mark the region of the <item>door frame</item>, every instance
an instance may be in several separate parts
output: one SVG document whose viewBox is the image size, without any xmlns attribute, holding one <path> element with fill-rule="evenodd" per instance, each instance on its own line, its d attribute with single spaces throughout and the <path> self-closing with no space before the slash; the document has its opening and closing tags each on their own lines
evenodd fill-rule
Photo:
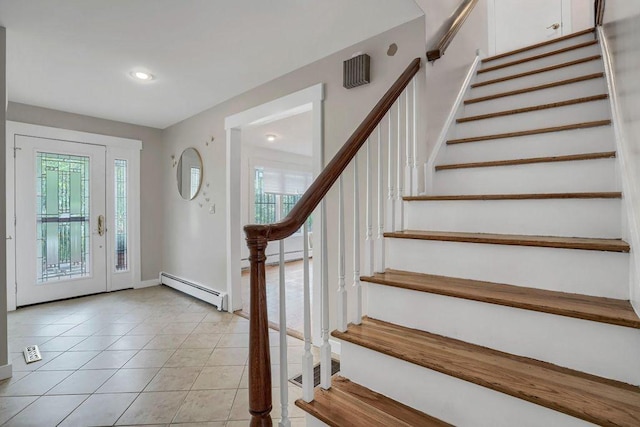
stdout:
<svg viewBox="0 0 640 427">
<path fill-rule="evenodd" d="M 6 205 L 7 239 L 6 243 L 7 257 L 7 276 L 6 280 L 7 304 L 7 310 L 12 311 L 16 309 L 17 294 L 16 271 L 15 216 L 15 168 L 14 151 L 16 135 L 65 141 L 86 144 L 106 146 L 106 161 L 120 157 L 117 153 L 130 152 L 131 164 L 128 169 L 130 182 L 128 200 L 131 226 L 130 254 L 132 281 L 131 287 L 140 284 L 141 276 L 140 245 L 140 151 L 142 147 L 142 141 L 133 139 L 123 138 L 64 129 L 19 122 L 6 121 Z M 107 238 L 107 275 L 106 279 L 107 291 L 118 290 L 111 286 L 114 273 L 110 267 L 112 258 L 113 242 Z M 114 186 L 109 186 L 109 180 L 114 178 L 106 168 L 107 191 Z M 107 202 L 107 209 L 112 205 Z"/>
<path fill-rule="evenodd" d="M 488 38 L 488 56 L 492 56 L 496 54 L 496 37 L 495 24 L 496 26 L 495 17 L 495 0 L 487 0 L 487 8 Z M 561 31 L 560 36 L 567 35 L 572 33 L 572 0 L 561 0 Z"/>
<path fill-rule="evenodd" d="M 324 167 L 323 116 L 324 84 L 319 83 L 312 86 L 284 96 L 233 115 L 227 116 L 225 120 L 227 165 L 226 187 L 227 275 L 227 290 L 229 298 L 228 311 L 242 310 L 241 266 L 241 251 L 242 233 L 241 226 L 242 218 L 236 213 L 241 212 L 241 127 L 272 116 L 277 116 L 306 104 L 311 104 L 312 118 L 312 167 L 314 176 L 318 175 Z M 312 310 L 312 321 L 314 342 L 320 335 L 320 310 Z M 314 274 L 312 282 L 312 298 L 316 301 L 320 301 L 320 274 Z M 313 233 L 313 247 L 321 249 L 321 232 Z M 322 224 L 320 209 L 314 212 L 314 224 Z M 321 272 L 320 260 L 318 256 L 314 261 L 314 271 Z"/>
</svg>

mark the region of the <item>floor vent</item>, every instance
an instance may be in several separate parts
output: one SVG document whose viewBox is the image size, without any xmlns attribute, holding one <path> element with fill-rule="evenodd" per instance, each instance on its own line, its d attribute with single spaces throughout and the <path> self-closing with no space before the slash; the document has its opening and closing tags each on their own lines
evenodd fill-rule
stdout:
<svg viewBox="0 0 640 427">
<path fill-rule="evenodd" d="M 314 383 L 314 387 L 317 387 L 320 383 L 320 364 L 316 364 L 313 369 Z M 331 375 L 334 375 L 340 371 L 340 363 L 337 359 L 332 359 L 331 366 Z M 293 384 L 298 385 L 296 386 L 302 387 L 302 374 L 292 377 L 289 381 Z"/>
<path fill-rule="evenodd" d="M 170 287 L 216 306 L 220 312 L 227 309 L 227 294 L 210 288 L 206 286 L 169 274 L 165 272 L 160 272 L 160 283 Z"/>
</svg>

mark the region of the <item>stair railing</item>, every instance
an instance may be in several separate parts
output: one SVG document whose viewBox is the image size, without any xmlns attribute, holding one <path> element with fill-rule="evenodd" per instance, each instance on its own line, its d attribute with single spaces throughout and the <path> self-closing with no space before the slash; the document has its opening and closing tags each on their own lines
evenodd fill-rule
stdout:
<svg viewBox="0 0 640 427">
<path fill-rule="evenodd" d="M 435 44 L 427 52 L 427 57 L 428 61 L 434 61 L 443 56 L 447 48 L 458 32 L 478 2 L 478 0 L 464 0 L 449 18 L 444 23 L 439 32 L 439 36 Z"/>
<path fill-rule="evenodd" d="M 594 3 L 594 25 L 595 27 L 602 26 L 604 21 L 605 1 L 606 0 L 595 0 Z"/>
<path fill-rule="evenodd" d="M 313 356 L 311 352 L 311 298 L 309 284 L 309 245 L 308 218 L 319 205 L 322 213 L 321 236 L 321 308 L 320 386 L 324 389 L 331 388 L 331 347 L 329 343 L 329 297 L 326 194 L 338 181 L 338 272 L 337 329 L 346 332 L 348 319 L 345 267 L 344 170 L 353 162 L 354 217 L 353 222 L 354 260 L 353 284 L 356 295 L 356 313 L 352 323 L 360 324 L 362 316 L 362 291 L 360 283 L 360 229 L 358 152 L 366 143 L 365 264 L 364 273 L 384 272 L 385 264 L 384 244 L 385 220 L 387 216 L 387 230 L 392 231 L 403 228 L 404 218 L 402 199 L 404 195 L 417 195 L 418 181 L 416 125 L 416 110 L 417 102 L 416 77 L 421 65 L 421 58 L 415 58 L 358 127 L 340 150 L 326 166 L 283 221 L 273 224 L 244 226 L 250 254 L 250 313 L 249 374 L 249 410 L 251 414 L 251 426 L 271 426 L 272 394 L 265 269 L 265 251 L 269 241 L 280 241 L 280 346 L 279 350 L 280 376 L 281 426 L 289 426 L 286 317 L 286 296 L 284 270 L 284 239 L 303 227 L 304 275 L 304 353 L 302 357 L 303 399 L 308 402 L 313 401 Z M 373 167 L 374 148 L 377 148 L 377 195 L 374 194 Z M 384 199 L 385 145 L 387 149 L 387 186 L 386 213 Z M 373 234 L 374 213 L 377 217 L 377 236 Z M 377 198 L 377 213 L 373 209 L 373 198 Z"/>
</svg>

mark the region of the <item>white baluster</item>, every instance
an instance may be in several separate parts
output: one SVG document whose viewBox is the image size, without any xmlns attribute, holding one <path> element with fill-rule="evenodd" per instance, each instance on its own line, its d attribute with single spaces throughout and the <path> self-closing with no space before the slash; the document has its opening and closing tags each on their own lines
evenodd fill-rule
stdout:
<svg viewBox="0 0 640 427">
<path fill-rule="evenodd" d="M 353 236 L 354 250 L 354 281 L 353 286 L 356 292 L 356 315 L 353 323 L 357 325 L 361 324 L 362 314 L 362 292 L 360 280 L 360 214 L 359 201 L 360 203 L 359 186 L 358 155 L 356 153 L 354 160 L 354 221 L 353 225 L 354 231 Z"/>
<path fill-rule="evenodd" d="M 337 304 L 338 310 L 337 327 L 340 332 L 345 332 L 347 329 L 347 295 L 345 287 L 345 236 L 344 213 L 344 200 L 343 179 L 343 175 L 340 175 L 339 182 L 339 204 L 338 213 L 339 217 L 338 226 L 338 236 L 339 240 L 338 255 L 338 297 Z"/>
<path fill-rule="evenodd" d="M 290 427 L 291 423 L 288 417 L 288 380 L 287 341 L 286 312 L 285 268 L 284 243 L 284 239 L 279 241 L 279 319 L 280 357 L 280 387 L 281 409 L 281 420 L 278 427 Z"/>
<path fill-rule="evenodd" d="M 310 402 L 314 399 L 313 392 L 314 387 L 313 370 L 313 356 L 311 352 L 311 311 L 310 307 L 311 301 L 310 291 L 309 258 L 309 247 L 308 220 L 304 222 L 303 231 L 303 273 L 304 315 L 304 353 L 302 357 L 302 373 L 303 401 Z"/>
<path fill-rule="evenodd" d="M 413 196 L 418 195 L 418 172 L 417 159 L 418 155 L 417 146 L 417 91 L 416 87 L 417 75 L 412 78 L 413 104 L 412 114 L 413 128 L 412 136 L 413 148 L 412 181 L 413 192 L 412 194 Z"/>
<path fill-rule="evenodd" d="M 369 138 L 366 144 L 366 231 L 365 254 L 365 274 L 369 275 L 373 275 L 374 271 L 374 246 L 372 216 L 373 218 L 373 188 L 372 177 L 371 142 Z"/>
<path fill-rule="evenodd" d="M 415 190 L 412 175 L 413 155 L 411 135 L 411 119 L 410 98 L 409 89 L 408 86 L 405 90 L 405 147 L 406 155 L 405 176 L 406 194 L 410 196 L 415 195 Z"/>
<path fill-rule="evenodd" d="M 396 159 L 397 163 L 396 167 L 397 181 L 396 204 L 397 204 L 398 214 L 396 218 L 396 230 L 404 230 L 404 209 L 403 198 L 404 194 L 403 183 L 404 174 L 403 167 L 403 151 L 402 136 L 402 123 L 401 118 L 402 94 L 398 99 L 397 124 L 397 157 Z"/>
<path fill-rule="evenodd" d="M 395 179 L 394 174 L 394 156 L 392 130 L 392 111 L 393 107 L 391 107 L 388 113 L 388 179 L 387 216 L 387 226 L 390 232 L 395 232 L 395 204 L 394 183 Z"/>
<path fill-rule="evenodd" d="M 331 347 L 329 341 L 329 296 L 328 273 L 328 250 L 327 245 L 328 241 L 327 234 L 327 215 L 326 200 L 322 200 L 322 267 L 321 284 L 322 288 L 321 297 L 321 326 L 322 342 L 320 350 L 320 386 L 324 389 L 330 389 L 331 385 Z"/>
<path fill-rule="evenodd" d="M 381 128 L 379 124 L 377 133 L 378 139 L 378 155 L 377 162 L 378 184 L 377 207 L 378 230 L 376 242 L 376 247 L 375 251 L 376 255 L 376 272 L 384 272 L 385 268 L 385 255 L 384 232 L 384 189 L 383 184 L 384 180 L 383 161 L 383 143 L 381 135 Z"/>
</svg>

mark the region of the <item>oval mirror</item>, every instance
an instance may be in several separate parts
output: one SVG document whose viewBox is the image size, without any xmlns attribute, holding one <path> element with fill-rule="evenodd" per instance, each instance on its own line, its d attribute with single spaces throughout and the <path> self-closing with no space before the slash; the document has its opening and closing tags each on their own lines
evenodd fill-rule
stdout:
<svg viewBox="0 0 640 427">
<path fill-rule="evenodd" d="M 194 148 L 187 148 L 181 154 L 177 169 L 177 182 L 178 190 L 183 199 L 188 200 L 193 200 L 197 195 L 200 189 L 202 181 L 202 161 L 198 151 Z"/>
</svg>

